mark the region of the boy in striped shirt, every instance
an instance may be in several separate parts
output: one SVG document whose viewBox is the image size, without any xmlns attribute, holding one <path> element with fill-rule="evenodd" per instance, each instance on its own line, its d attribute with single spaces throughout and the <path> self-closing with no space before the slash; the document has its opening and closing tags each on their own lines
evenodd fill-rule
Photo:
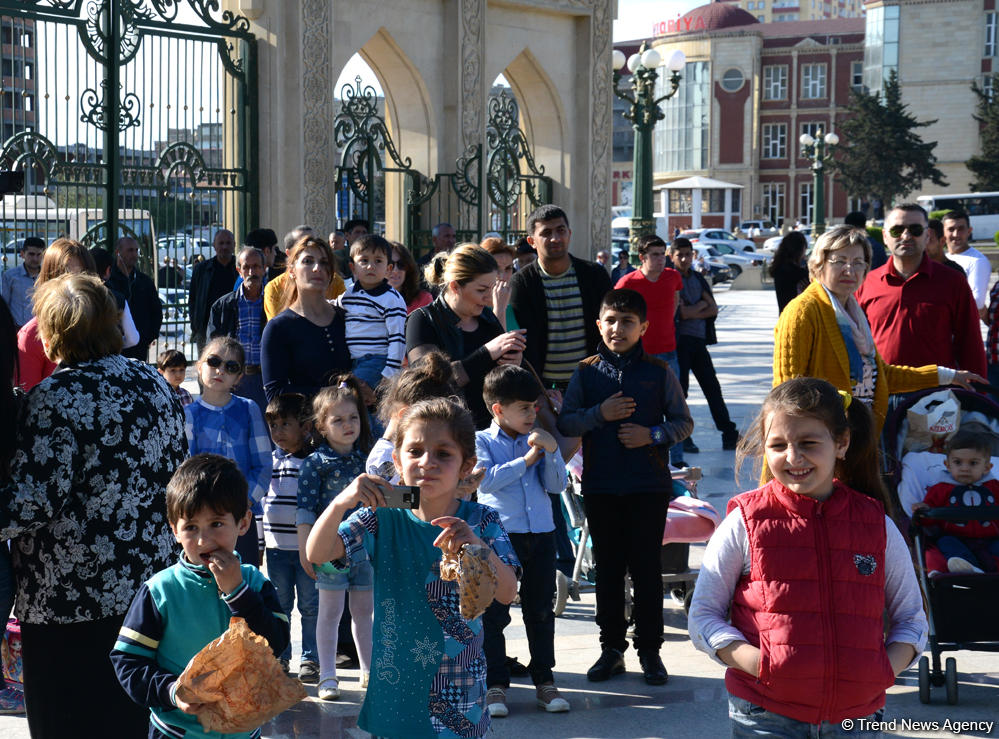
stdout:
<svg viewBox="0 0 999 739">
<path fill-rule="evenodd" d="M 369 234 L 356 239 L 350 246 L 351 267 L 354 277 L 354 284 L 336 300 L 346 313 L 346 340 L 351 356 L 353 374 L 374 390 L 383 377 L 390 377 L 400 371 L 405 349 L 406 303 L 401 294 L 388 284 L 386 277 L 391 269 L 392 250 L 389 242 L 380 236 Z"/>
</svg>

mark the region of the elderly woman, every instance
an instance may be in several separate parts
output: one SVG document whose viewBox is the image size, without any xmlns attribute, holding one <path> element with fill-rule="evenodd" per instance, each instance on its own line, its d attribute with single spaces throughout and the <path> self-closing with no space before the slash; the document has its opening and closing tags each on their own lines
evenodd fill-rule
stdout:
<svg viewBox="0 0 999 739">
<path fill-rule="evenodd" d="M 930 365 L 916 368 L 886 364 L 878 353 L 866 318 L 853 294 L 865 279 L 871 260 L 871 249 L 865 231 L 846 225 L 832 227 L 819 238 L 808 260 L 808 266 L 812 281 L 804 291 L 790 302 L 781 313 L 775 331 L 773 367 L 773 386 L 800 375 L 823 379 L 872 407 L 877 434 L 882 428 L 890 394 L 908 392 L 939 385 L 956 384 L 969 387 L 969 381 L 982 381 L 977 374 Z"/>
<path fill-rule="evenodd" d="M 168 480 L 187 454 L 182 407 L 168 386 L 150 365 L 122 357 L 117 305 L 107 289 L 94 275 L 66 274 L 39 285 L 33 299 L 38 329 L 47 357 L 59 367 L 27 395 L 8 483 L 0 490 L 1 538 L 13 540 L 13 564 L 17 585 L 15 614 L 21 620 L 25 695 L 31 737 L 106 736 L 146 736 L 149 714 L 129 700 L 116 679 L 108 657 L 134 595 L 145 580 L 174 562 L 174 539 L 167 523 L 163 501 Z"/>
</svg>

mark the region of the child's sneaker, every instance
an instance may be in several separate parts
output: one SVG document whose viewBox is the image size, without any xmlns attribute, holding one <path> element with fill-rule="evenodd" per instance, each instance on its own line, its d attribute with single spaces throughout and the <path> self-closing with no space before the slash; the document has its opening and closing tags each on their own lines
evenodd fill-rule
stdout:
<svg viewBox="0 0 999 739">
<path fill-rule="evenodd" d="M 369 671 L 361 671 L 360 684 L 361 689 L 367 689 L 369 682 Z"/>
<path fill-rule="evenodd" d="M 290 674 L 290 660 L 285 658 L 280 658 L 279 662 L 283 672 L 287 675 Z"/>
<path fill-rule="evenodd" d="M 24 695 L 22 691 L 9 687 L 0 690 L 0 714 L 5 715 L 25 714 Z"/>
<path fill-rule="evenodd" d="M 984 571 L 977 567 L 970 562 L 960 557 L 950 557 L 947 561 L 948 569 L 950 573 L 961 574 L 980 574 Z"/>
<path fill-rule="evenodd" d="M 505 690 L 500 687 L 488 688 L 486 695 L 486 706 L 488 714 L 492 718 L 499 718 L 508 716 L 509 712 L 508 708 L 505 702 Z"/>
<path fill-rule="evenodd" d="M 319 666 L 315 661 L 307 660 L 300 663 L 298 678 L 303 684 L 316 684 L 319 680 Z"/>
<path fill-rule="evenodd" d="M 536 687 L 536 701 L 539 708 L 551 713 L 566 712 L 570 711 L 570 705 L 567 700 L 562 697 L 556 687 L 551 683 L 546 683 Z"/>
<path fill-rule="evenodd" d="M 322 701 L 333 701 L 339 699 L 341 694 L 338 686 L 338 682 L 337 678 L 326 678 L 319 683 L 318 696 Z"/>
</svg>

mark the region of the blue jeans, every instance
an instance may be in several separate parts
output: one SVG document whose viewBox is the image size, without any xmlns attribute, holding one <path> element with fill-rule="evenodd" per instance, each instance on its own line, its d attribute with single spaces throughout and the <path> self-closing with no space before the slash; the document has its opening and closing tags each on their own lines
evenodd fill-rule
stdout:
<svg viewBox="0 0 999 739">
<path fill-rule="evenodd" d="M 666 362 L 673 372 L 675 376 L 679 379 L 680 370 L 676 351 L 654 354 L 654 356 Z M 671 464 L 678 467 L 684 466 L 683 449 L 683 441 L 681 441 L 670 448 L 669 456 Z"/>
<path fill-rule="evenodd" d="M 265 552 L 268 577 L 275 587 L 279 602 L 284 612 L 290 619 L 297 592 L 298 608 L 302 623 L 302 651 L 301 660 L 318 662 L 318 655 L 316 645 L 316 635 L 318 608 L 318 594 L 314 581 L 302 568 L 298 551 L 267 548 Z M 291 659 L 291 649 L 290 644 L 281 655 L 282 659 Z"/>
<path fill-rule="evenodd" d="M 836 723 L 826 722 L 814 724 L 798 721 L 764 709 L 743 699 L 729 695 L 729 712 L 733 739 L 747 739 L 751 737 L 775 737 L 779 739 L 827 739 L 835 737 L 861 737 L 865 739 L 872 739 L 882 736 L 881 728 L 871 723 L 883 721 L 884 708 L 871 715 Z"/>
<path fill-rule="evenodd" d="M 366 383 L 370 388 L 375 389 L 382 378 L 382 372 L 386 365 L 387 357 L 383 355 L 368 354 L 356 359 L 352 361 L 353 374 L 359 379 Z"/>
<path fill-rule="evenodd" d="M 946 558 L 958 557 L 987 572 L 995 572 L 996 570 L 994 558 L 999 557 L 999 538 L 965 538 L 952 535 L 943 535 L 936 542 L 937 547 Z"/>
</svg>

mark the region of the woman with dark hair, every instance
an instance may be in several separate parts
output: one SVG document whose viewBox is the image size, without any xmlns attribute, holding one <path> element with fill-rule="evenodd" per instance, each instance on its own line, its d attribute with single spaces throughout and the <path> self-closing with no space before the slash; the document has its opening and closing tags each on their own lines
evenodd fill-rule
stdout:
<svg viewBox="0 0 999 739">
<path fill-rule="evenodd" d="M 120 686 L 108 658 L 132 600 L 143 582 L 175 561 L 175 544 L 163 507 L 166 485 L 187 453 L 182 406 L 152 366 L 122 357 L 117 305 L 96 275 L 68 273 L 41 283 L 33 294 L 38 330 L 46 355 L 59 369 L 28 392 L 8 480 L 0 491 L 0 508 L 4 521 L 0 538 L 11 541 L 17 588 L 15 613 L 21 623 L 25 698 L 31 737 L 108 736 L 147 736 L 149 712 L 131 701 Z"/>
<path fill-rule="evenodd" d="M 261 366 L 265 393 L 268 400 L 285 393 L 300 393 L 311 397 L 338 375 L 351 372 L 351 360 L 345 337 L 345 315 L 343 310 L 327 300 L 326 293 L 332 278 L 335 258 L 327 242 L 309 234 L 300 238 L 288 251 L 284 304 L 288 307 L 266 323 L 261 340 Z"/>
<path fill-rule="evenodd" d="M 397 290 L 403 297 L 407 305 L 407 314 L 411 313 L 417 309 L 429 304 L 433 301 L 433 295 L 422 287 L 418 267 L 416 262 L 408 248 L 399 242 L 392 241 L 392 268 L 387 277 L 390 286 Z"/>
<path fill-rule="evenodd" d="M 770 267 L 770 272 L 774 282 L 779 314 L 783 311 L 786 305 L 807 287 L 809 280 L 809 274 L 804 262 L 807 245 L 807 238 L 800 231 L 790 231 L 780 242 Z"/>
</svg>

